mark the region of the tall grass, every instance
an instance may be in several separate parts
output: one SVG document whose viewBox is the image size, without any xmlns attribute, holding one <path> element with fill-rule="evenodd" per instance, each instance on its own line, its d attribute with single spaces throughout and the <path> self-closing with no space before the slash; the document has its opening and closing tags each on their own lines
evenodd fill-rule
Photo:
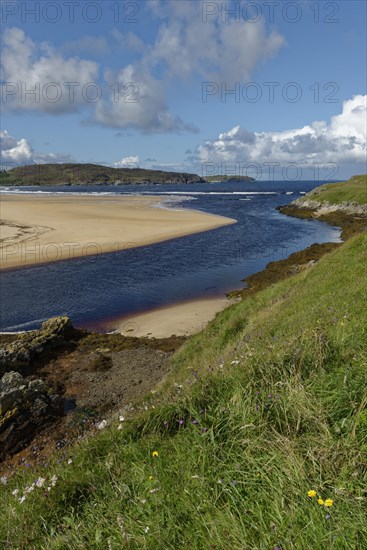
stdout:
<svg viewBox="0 0 367 550">
<path fill-rule="evenodd" d="M 1 548 L 99 549 L 175 549 L 180 548 L 207 549 L 367 549 L 366 462 L 366 339 L 365 234 L 352 239 L 309 270 L 273 286 L 222 312 L 205 331 L 188 341 L 173 358 L 171 376 L 153 396 L 142 403 L 141 411 L 125 421 L 120 431 L 116 422 L 71 450 L 72 463 L 55 464 L 44 470 L 18 474 L 2 487 Z M 37 487 L 20 503 L 25 487 L 39 476 L 46 477 L 43 488 Z M 331 508 L 318 503 L 317 498 L 334 500 Z M 310 490 L 316 490 L 317 497 L 307 496 Z M 50 481 L 52 475 L 58 476 L 53 487 Z M 17 487 L 20 491 L 18 495 L 11 494 Z"/>
</svg>

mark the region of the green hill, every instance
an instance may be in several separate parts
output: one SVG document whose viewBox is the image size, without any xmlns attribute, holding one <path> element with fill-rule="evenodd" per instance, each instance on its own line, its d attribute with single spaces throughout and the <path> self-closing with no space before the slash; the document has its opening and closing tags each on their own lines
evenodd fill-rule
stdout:
<svg viewBox="0 0 367 550">
<path fill-rule="evenodd" d="M 168 380 L 129 415 L 119 430 L 117 419 L 101 432 L 66 450 L 65 461 L 36 471 L 18 473 L 2 489 L 1 540 L 3 548 L 97 549 L 118 548 L 147 549 L 207 548 L 226 549 L 367 549 L 366 385 L 367 309 L 361 306 L 366 300 L 365 262 L 366 234 L 362 233 L 351 239 L 308 269 L 253 295 L 220 313 L 203 332 L 188 340 L 172 358 L 172 372 Z M 45 487 L 25 493 L 25 487 L 35 481 L 39 475 L 46 478 Z M 318 497 L 308 496 L 308 491 L 315 491 Z"/>
<path fill-rule="evenodd" d="M 0 185 L 6 186 L 13 185 L 22 185 L 26 186 L 43 185 L 78 185 L 117 184 L 171 183 L 192 183 L 203 182 L 205 181 L 196 174 L 168 172 L 135 168 L 113 168 L 100 165 L 90 164 L 33 164 L 14 168 L 8 171 L 4 171 L 0 172 Z"/>
<path fill-rule="evenodd" d="M 353 202 L 362 205 L 367 204 L 367 175 L 361 175 L 357 176 L 354 176 L 345 182 L 324 185 L 317 188 L 312 191 L 298 201 L 300 204 L 310 198 L 321 203 L 328 203 L 336 205 L 348 202 Z"/>
</svg>

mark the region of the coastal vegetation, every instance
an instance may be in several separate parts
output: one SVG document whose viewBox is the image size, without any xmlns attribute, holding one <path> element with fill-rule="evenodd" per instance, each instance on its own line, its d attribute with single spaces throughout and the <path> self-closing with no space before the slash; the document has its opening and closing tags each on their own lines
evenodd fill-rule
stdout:
<svg viewBox="0 0 367 550">
<path fill-rule="evenodd" d="M 87 185 L 110 184 L 122 185 L 125 184 L 133 184 L 188 183 L 203 183 L 204 179 L 195 174 L 171 172 L 144 169 L 132 167 L 120 167 L 114 168 L 101 165 L 91 164 L 35 164 L 16 167 L 9 170 L 0 172 L 0 185 L 7 186 L 15 185 L 19 186 L 66 185 Z"/>
<path fill-rule="evenodd" d="M 357 175 L 350 178 L 348 181 L 334 184 L 326 184 L 315 189 L 297 202 L 301 203 L 311 198 L 316 201 L 322 204 L 327 203 L 337 205 L 348 202 L 363 205 L 367 204 L 367 175 Z"/>
<path fill-rule="evenodd" d="M 244 299 L 221 312 L 202 332 L 186 341 L 170 358 L 170 372 L 163 382 L 137 405 L 113 418 L 102 419 L 96 426 L 96 432 L 65 451 L 63 460 L 55 459 L 44 467 L 19 469 L 11 476 L 2 478 L 2 513 L 0 521 L 0 541 L 3 548 L 146 549 L 208 548 L 221 549 L 363 549 L 367 547 L 367 466 L 367 402 L 366 379 L 367 355 L 367 321 L 365 271 L 366 231 L 360 231 L 322 257 L 286 279 L 246 295 Z"/>
</svg>

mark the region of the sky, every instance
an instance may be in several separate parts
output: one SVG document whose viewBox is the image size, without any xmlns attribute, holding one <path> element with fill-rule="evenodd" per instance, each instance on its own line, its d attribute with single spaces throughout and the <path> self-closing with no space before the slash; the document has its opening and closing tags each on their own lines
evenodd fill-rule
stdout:
<svg viewBox="0 0 367 550">
<path fill-rule="evenodd" d="M 317 1 L 313 0 L 221 1 L 187 0 L 77 0 L 39 1 L 3 0 L 1 6 L 1 166 L 6 169 L 23 164 L 55 162 L 90 162 L 119 167 L 134 167 L 191 172 L 204 176 L 217 174 L 250 175 L 258 179 L 339 180 L 366 171 L 366 2 L 359 0 Z"/>
</svg>

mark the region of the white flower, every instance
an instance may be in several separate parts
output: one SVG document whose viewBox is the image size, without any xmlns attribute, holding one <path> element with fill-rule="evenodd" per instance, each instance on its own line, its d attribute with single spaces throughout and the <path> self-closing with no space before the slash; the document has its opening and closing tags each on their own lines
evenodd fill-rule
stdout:
<svg viewBox="0 0 367 550">
<path fill-rule="evenodd" d="M 45 480 L 45 478 L 41 477 L 39 477 L 36 481 L 35 483 L 37 487 L 43 487 Z"/>
<path fill-rule="evenodd" d="M 120 423 L 117 428 L 119 430 L 121 430 L 123 427 L 122 423 L 121 425 Z"/>
<path fill-rule="evenodd" d="M 58 479 L 56 475 L 53 475 L 50 480 L 52 488 L 53 487 L 56 485 L 57 479 Z"/>
<path fill-rule="evenodd" d="M 107 422 L 106 420 L 102 420 L 101 422 L 96 425 L 97 429 L 102 430 L 107 426 Z"/>
<path fill-rule="evenodd" d="M 47 489 L 47 491 L 50 491 L 51 490 L 51 486 L 48 486 Z"/>
<path fill-rule="evenodd" d="M 16 496 L 17 495 L 19 494 L 19 489 L 15 489 L 12 491 L 12 495 Z"/>
<path fill-rule="evenodd" d="M 29 494 L 30 493 L 34 491 L 35 487 L 35 482 L 34 484 L 33 482 L 31 486 L 25 488 L 25 493 Z"/>
<path fill-rule="evenodd" d="M 235 360 L 230 363 L 233 365 L 238 365 L 239 364 L 239 360 Z"/>
<path fill-rule="evenodd" d="M 70 457 L 70 460 L 69 458 L 67 464 L 69 464 L 69 465 L 73 463 L 73 461 Z"/>
<path fill-rule="evenodd" d="M 124 422 L 125 421 L 125 417 L 124 416 L 120 416 L 119 418 L 119 422 Z"/>
<path fill-rule="evenodd" d="M 6 485 L 8 481 L 6 476 L 5 475 L 1 477 L 0 480 L 1 484 L 5 485 L 5 483 Z"/>
<path fill-rule="evenodd" d="M 22 496 L 19 498 L 19 502 L 22 503 L 25 501 L 26 497 L 27 496 L 22 495 L 24 496 Z"/>
<path fill-rule="evenodd" d="M 150 529 L 148 526 L 144 528 L 144 532 L 147 533 L 151 530 Z"/>
</svg>

